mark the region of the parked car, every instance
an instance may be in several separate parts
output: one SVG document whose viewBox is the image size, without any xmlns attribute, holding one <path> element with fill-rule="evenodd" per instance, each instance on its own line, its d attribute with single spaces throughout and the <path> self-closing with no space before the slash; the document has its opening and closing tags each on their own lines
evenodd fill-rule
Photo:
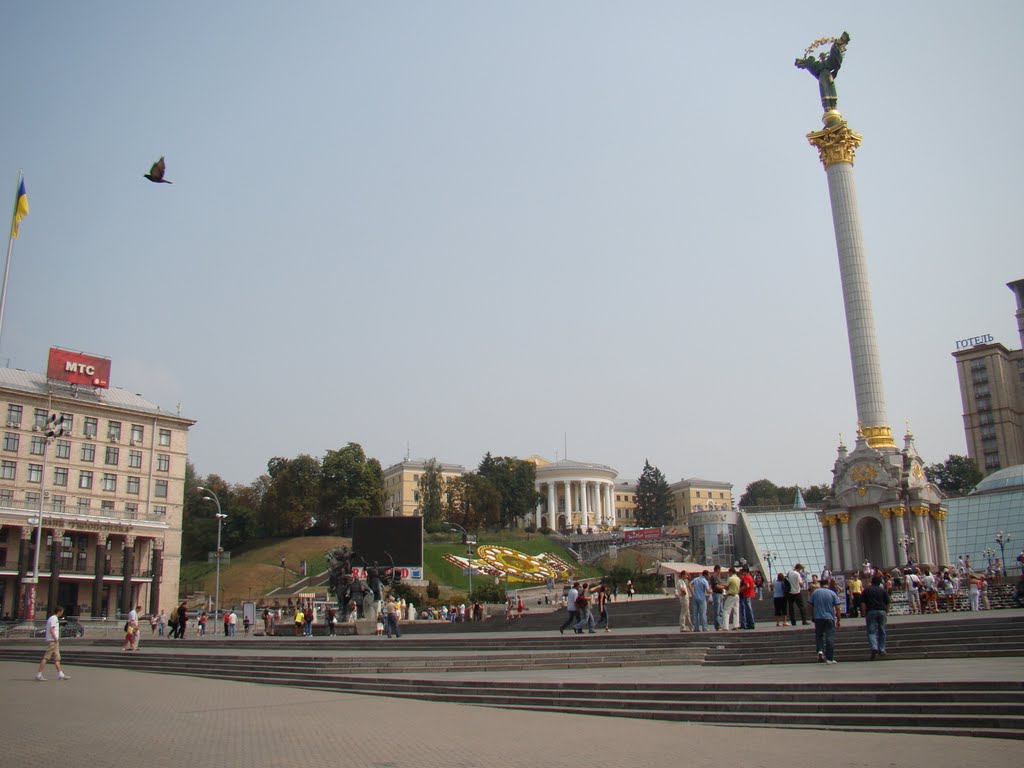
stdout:
<svg viewBox="0 0 1024 768">
<path fill-rule="evenodd" d="M 85 628 L 80 622 L 74 619 L 60 619 L 60 634 L 61 638 L 69 638 L 67 637 L 79 638 L 83 637 L 85 633 Z M 46 629 L 44 625 L 33 629 L 32 637 L 45 638 L 46 634 Z"/>
</svg>

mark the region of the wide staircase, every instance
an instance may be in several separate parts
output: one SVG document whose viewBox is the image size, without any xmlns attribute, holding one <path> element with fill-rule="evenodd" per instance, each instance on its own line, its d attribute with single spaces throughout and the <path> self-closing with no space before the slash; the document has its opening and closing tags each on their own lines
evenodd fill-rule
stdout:
<svg viewBox="0 0 1024 768">
<path fill-rule="evenodd" d="M 323 690 L 505 708 L 732 725 L 1024 738 L 1024 681 L 947 682 L 934 679 L 917 682 L 744 683 L 744 665 L 817 663 L 810 628 L 799 627 L 750 633 L 740 631 L 700 633 L 663 632 L 559 636 L 549 625 L 547 634 L 407 636 L 395 641 L 375 637 L 214 639 L 195 642 L 145 640 L 139 653 L 128 654 L 81 639 L 61 642 L 67 666 L 95 666 Z M 999 611 L 991 617 L 950 618 L 939 621 L 905 621 L 890 626 L 888 659 L 1024 657 L 1024 615 Z M 557 680 L 557 670 L 684 665 L 721 666 L 721 680 L 713 683 L 637 682 L 588 682 Z M 848 622 L 837 632 L 836 655 L 843 664 L 868 659 L 862 622 Z M 40 654 L 39 641 L 9 641 L 0 645 L 0 659 L 34 665 Z M 515 680 L 516 672 L 550 670 L 547 681 Z M 471 679 L 443 679 L 455 673 L 475 674 Z"/>
</svg>

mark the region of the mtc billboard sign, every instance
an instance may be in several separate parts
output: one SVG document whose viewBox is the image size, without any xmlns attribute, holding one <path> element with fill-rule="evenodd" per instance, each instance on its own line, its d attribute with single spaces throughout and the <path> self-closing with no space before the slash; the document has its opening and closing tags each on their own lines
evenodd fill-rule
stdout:
<svg viewBox="0 0 1024 768">
<path fill-rule="evenodd" d="M 109 358 L 102 358 L 78 352 L 52 347 L 49 351 L 47 371 L 48 378 L 86 386 L 108 388 L 110 374 L 111 362 Z"/>
</svg>

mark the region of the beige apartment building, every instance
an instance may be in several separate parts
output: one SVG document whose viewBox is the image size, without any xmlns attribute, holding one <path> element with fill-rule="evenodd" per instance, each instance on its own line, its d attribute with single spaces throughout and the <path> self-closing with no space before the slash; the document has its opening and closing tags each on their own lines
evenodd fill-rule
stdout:
<svg viewBox="0 0 1024 768">
<path fill-rule="evenodd" d="M 420 514 L 420 494 L 419 485 L 421 477 L 426 468 L 427 459 L 407 459 L 388 467 L 384 471 L 384 480 L 385 498 L 384 507 L 386 516 L 411 516 Z M 437 462 L 437 467 L 441 474 L 442 482 L 454 477 L 458 477 L 468 471 L 461 465 Z"/>
<path fill-rule="evenodd" d="M 37 617 L 61 604 L 68 615 L 113 616 L 140 604 L 146 612 L 170 611 L 178 596 L 183 501 L 188 429 L 196 422 L 166 410 L 125 389 L 84 386 L 50 378 L 43 374 L 7 368 L 0 369 L 0 603 L 3 615 L 17 618 Z M 38 573 L 34 573 L 37 536 L 39 540 Z M 53 426 L 63 431 L 48 438 Z"/>
<path fill-rule="evenodd" d="M 964 426 L 968 454 L 986 476 L 1004 467 L 1024 464 L 1024 349 L 1011 350 L 988 335 L 960 340 L 954 353 L 962 401 Z M 1024 348 L 1024 279 L 1007 284 L 1016 298 L 1016 316 L 1021 344 Z"/>
</svg>

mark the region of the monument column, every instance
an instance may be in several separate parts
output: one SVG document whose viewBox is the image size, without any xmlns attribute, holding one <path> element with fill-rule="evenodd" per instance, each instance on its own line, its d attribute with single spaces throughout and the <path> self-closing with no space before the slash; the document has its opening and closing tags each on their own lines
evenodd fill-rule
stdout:
<svg viewBox="0 0 1024 768">
<path fill-rule="evenodd" d="M 898 564 L 898 558 L 894 557 L 894 546 L 895 542 L 892 532 L 892 510 L 888 507 L 883 507 L 879 510 L 883 518 L 882 528 L 883 536 L 883 552 L 884 562 L 877 564 L 881 568 L 887 568 L 891 565 Z"/>
<path fill-rule="evenodd" d="M 857 567 L 853 564 L 852 546 L 849 523 L 850 516 L 848 512 L 843 512 L 836 515 L 837 520 L 840 526 L 840 533 L 842 545 L 842 570 L 853 570 Z"/>
</svg>

